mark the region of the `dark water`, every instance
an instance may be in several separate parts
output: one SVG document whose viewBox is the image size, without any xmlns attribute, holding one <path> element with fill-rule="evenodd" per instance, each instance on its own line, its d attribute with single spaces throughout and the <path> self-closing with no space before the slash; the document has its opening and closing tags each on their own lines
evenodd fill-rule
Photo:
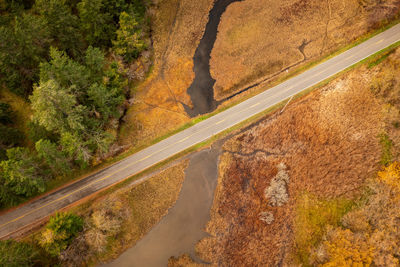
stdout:
<svg viewBox="0 0 400 267">
<path fill-rule="evenodd" d="M 217 108 L 220 103 L 214 99 L 214 94 L 213 87 L 216 81 L 211 77 L 210 70 L 210 55 L 216 39 L 221 16 L 229 5 L 234 2 L 238 2 L 243 0 L 217 0 L 214 5 L 209 14 L 209 19 L 203 36 L 195 52 L 194 59 L 194 67 L 195 79 L 187 91 L 191 98 L 193 108 L 183 104 L 186 112 L 189 116 L 194 117 L 201 114 L 205 114 L 211 112 Z"/>
<path fill-rule="evenodd" d="M 207 223 L 210 219 L 210 210 L 212 205 L 214 193 L 217 184 L 218 174 L 218 159 L 221 152 L 222 141 L 216 143 L 209 149 L 198 152 L 191 157 L 189 164 L 185 171 L 185 177 L 179 197 L 174 206 L 169 210 L 167 215 L 161 219 L 159 223 L 152 228 L 151 231 L 147 234 L 131 248 L 126 251 L 118 258 L 103 267 L 167 267 L 168 259 L 172 256 L 178 257 L 184 254 L 188 254 L 199 263 L 205 263 L 197 255 L 195 251 L 195 245 L 202 239 L 208 235 L 204 230 Z"/>
</svg>

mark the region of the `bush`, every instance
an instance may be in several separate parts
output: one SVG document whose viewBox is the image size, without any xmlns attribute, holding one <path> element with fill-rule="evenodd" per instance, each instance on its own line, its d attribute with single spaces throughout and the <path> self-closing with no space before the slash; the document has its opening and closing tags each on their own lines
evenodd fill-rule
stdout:
<svg viewBox="0 0 400 267">
<path fill-rule="evenodd" d="M 4 241 L 0 241 L 0 266 L 14 267 L 13 266 L 17 267 L 32 266 L 39 261 L 39 251 L 35 247 L 30 244 L 15 241 L 11 240 L 6 240 Z"/>
<path fill-rule="evenodd" d="M 329 260 L 321 266 L 327 267 L 342 266 L 370 266 L 372 262 L 374 249 L 366 240 L 365 235 L 358 235 L 347 229 L 343 230 L 339 228 L 329 231 L 327 235 L 327 240 L 323 242 L 323 248 L 320 250 L 325 252 Z"/>
<path fill-rule="evenodd" d="M 265 194 L 265 198 L 269 200 L 269 204 L 272 206 L 281 206 L 287 202 L 289 198 L 289 196 L 287 190 L 287 186 L 289 182 L 290 178 L 286 169 L 286 165 L 282 163 L 278 165 L 278 172 L 276 176 L 271 180 L 270 185 L 270 186 L 266 188 L 264 194 Z"/>
<path fill-rule="evenodd" d="M 393 144 L 393 143 L 389 138 L 387 134 L 381 134 L 380 137 L 380 143 L 382 147 L 382 150 L 381 163 L 383 166 L 387 166 L 392 162 L 393 158 L 392 152 L 391 152 Z"/>
<path fill-rule="evenodd" d="M 83 219 L 76 215 L 69 213 L 57 213 L 55 216 L 50 218 L 49 222 L 46 226 L 46 230 L 42 233 L 41 240 L 38 241 L 42 246 L 50 255 L 55 256 L 59 256 L 71 243 L 78 234 L 80 232 L 83 230 Z"/>
</svg>

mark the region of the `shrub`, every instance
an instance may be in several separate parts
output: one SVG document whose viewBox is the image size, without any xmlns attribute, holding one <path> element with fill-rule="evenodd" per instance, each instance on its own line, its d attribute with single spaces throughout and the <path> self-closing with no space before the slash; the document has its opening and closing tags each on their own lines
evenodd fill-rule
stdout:
<svg viewBox="0 0 400 267">
<path fill-rule="evenodd" d="M 46 230 L 42 234 L 41 239 L 39 242 L 47 252 L 51 255 L 55 256 L 59 256 L 61 252 L 65 250 L 73 240 L 83 229 L 83 219 L 76 215 L 69 213 L 58 213 L 53 217 L 51 217 L 49 222 L 46 226 Z"/>
<path fill-rule="evenodd" d="M 393 143 L 389 138 L 387 134 L 381 134 L 380 137 L 380 143 L 382 147 L 382 151 L 381 162 L 382 165 L 387 166 L 392 162 L 393 156 L 391 151 L 392 149 Z"/>
<path fill-rule="evenodd" d="M 269 200 L 269 204 L 272 206 L 281 206 L 287 202 L 289 198 L 289 196 L 287 191 L 287 187 L 290 178 L 287 172 L 285 164 L 282 163 L 278 165 L 278 172 L 276 176 L 271 180 L 270 186 L 265 189 L 265 197 Z"/>
<path fill-rule="evenodd" d="M 345 230 L 339 229 L 328 231 L 327 240 L 323 244 L 323 249 L 326 253 L 329 259 L 326 263 L 321 265 L 326 267 L 343 266 L 370 266 L 372 262 L 373 254 L 373 248 L 367 243 L 368 236 L 359 235 L 354 233 L 348 229 Z"/>
<path fill-rule="evenodd" d="M 390 186 L 395 189 L 397 189 L 400 193 L 400 163 L 398 162 L 394 162 L 388 166 L 382 171 L 378 173 L 378 176 L 379 180 Z"/>
<path fill-rule="evenodd" d="M 31 266 L 38 262 L 39 256 L 39 251 L 35 247 L 30 244 L 15 241 L 11 240 L 6 240 L 4 241 L 0 241 L 0 266 L 14 267 L 18 267 Z"/>
</svg>

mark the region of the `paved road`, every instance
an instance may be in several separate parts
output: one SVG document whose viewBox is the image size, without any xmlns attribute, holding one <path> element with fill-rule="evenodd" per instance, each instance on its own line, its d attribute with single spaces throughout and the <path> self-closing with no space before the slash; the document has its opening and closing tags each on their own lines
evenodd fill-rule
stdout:
<svg viewBox="0 0 400 267">
<path fill-rule="evenodd" d="M 399 24 L 355 47 L 297 76 L 263 92 L 239 104 L 193 126 L 139 152 L 89 177 L 8 213 L 0 216 L 0 238 L 5 238 L 17 230 L 35 222 L 76 201 L 101 189 L 123 180 L 146 169 L 155 164 L 165 160 L 174 155 L 221 132 L 286 99 L 324 80 L 386 47 L 400 40 L 400 24 Z"/>
</svg>

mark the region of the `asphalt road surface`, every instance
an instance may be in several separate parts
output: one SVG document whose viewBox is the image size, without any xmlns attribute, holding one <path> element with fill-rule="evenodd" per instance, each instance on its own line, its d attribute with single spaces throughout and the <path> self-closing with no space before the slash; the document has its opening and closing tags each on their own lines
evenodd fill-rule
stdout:
<svg viewBox="0 0 400 267">
<path fill-rule="evenodd" d="M 0 238 L 7 238 L 20 229 L 26 227 L 81 199 L 101 189 L 123 180 L 148 168 L 157 163 L 161 162 L 178 153 L 215 135 L 292 96 L 330 77 L 388 46 L 400 40 L 400 24 L 399 24 L 339 55 L 318 65 L 307 71 L 218 114 L 141 151 L 128 157 L 121 161 L 86 178 L 32 202 L 0 216 Z"/>
</svg>

